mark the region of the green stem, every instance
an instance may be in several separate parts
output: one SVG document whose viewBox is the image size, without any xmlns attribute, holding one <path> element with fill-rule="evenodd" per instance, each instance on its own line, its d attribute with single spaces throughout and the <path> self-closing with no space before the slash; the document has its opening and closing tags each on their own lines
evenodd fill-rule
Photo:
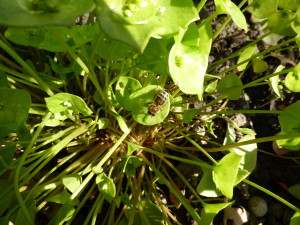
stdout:
<svg viewBox="0 0 300 225">
<path fill-rule="evenodd" d="M 243 180 L 243 181 L 248 184 L 262 191 L 276 199 L 287 206 L 299 213 L 300 213 L 300 209 L 294 205 L 290 203 L 284 199 L 272 192 L 259 185 L 252 182 L 246 179 Z"/>
<path fill-rule="evenodd" d="M 73 58 L 89 77 L 92 82 L 96 88 L 100 95 L 104 102 L 105 100 L 106 102 L 106 96 L 99 84 L 99 83 L 95 74 L 93 70 L 90 70 L 78 55 L 74 52 L 72 48 L 70 48 L 68 44 L 63 40 L 58 32 L 53 28 L 49 27 L 49 28 L 55 37 L 64 47 L 67 51 Z"/>
<path fill-rule="evenodd" d="M 205 4 L 207 0 L 201 0 L 199 4 L 198 4 L 196 8 L 198 12 L 199 14 L 201 10 Z"/>
<path fill-rule="evenodd" d="M 199 150 L 208 158 L 215 164 L 217 164 L 217 161 L 215 160 L 214 159 L 211 155 L 210 157 L 210 154 L 205 150 L 189 137 L 185 134 L 172 124 L 170 123 L 168 123 L 170 126 L 180 134 L 183 136 L 192 144 Z"/>
<path fill-rule="evenodd" d="M 16 196 L 17 199 L 21 208 L 22 209 L 25 216 L 29 223 L 29 224 L 34 225 L 34 224 L 23 199 L 19 191 L 19 180 L 20 172 L 21 168 L 24 163 L 27 156 L 30 152 L 37 139 L 45 125 L 50 118 L 52 114 L 51 112 L 47 113 L 42 122 L 37 129 L 33 137 L 29 143 L 21 157 L 19 162 L 15 171 L 14 180 L 14 188 Z"/>
<path fill-rule="evenodd" d="M 176 197 L 183 205 L 193 218 L 198 224 L 201 224 L 201 220 L 200 216 L 196 213 L 196 211 L 188 202 L 172 185 L 163 175 L 145 156 L 141 154 L 140 156 L 143 160 L 155 173 L 168 188 L 173 192 Z"/>
<path fill-rule="evenodd" d="M 247 114 L 281 114 L 282 112 L 283 111 L 275 110 L 232 110 L 228 111 L 219 111 L 203 112 L 197 112 L 197 115 L 205 115 L 222 114 L 240 114 L 238 113 Z"/>
<path fill-rule="evenodd" d="M 45 91 L 49 96 L 52 96 L 54 94 L 47 84 L 45 83 L 25 61 L 12 49 L 1 40 L 0 41 L 0 47 L 5 51 L 21 65 L 29 74 L 30 75 L 38 82 L 41 87 L 41 89 Z"/>
<path fill-rule="evenodd" d="M 201 168 L 205 168 L 212 169 L 212 166 L 206 163 L 204 163 L 192 160 L 187 159 L 180 157 L 173 156 L 168 154 L 165 154 L 161 152 L 152 150 L 148 148 L 143 148 L 144 151 L 154 154 L 158 156 L 162 156 L 166 158 L 168 158 L 179 161 L 180 162 L 186 163 L 188 164 L 200 166 Z"/>
<path fill-rule="evenodd" d="M 208 152 L 215 152 L 227 150 L 229 149 L 238 147 L 246 145 L 254 144 L 258 143 L 274 141 L 278 140 L 287 139 L 293 138 L 300 137 L 300 133 L 295 133 L 293 134 L 288 134 L 284 135 L 272 136 L 260 138 L 255 139 L 246 141 L 240 142 L 233 144 L 228 145 L 215 148 L 206 148 L 205 150 Z"/>
<path fill-rule="evenodd" d="M 231 16 L 230 15 L 218 29 L 214 34 L 212 38 L 213 42 L 215 40 L 220 33 L 228 23 L 232 20 Z M 240 9 L 247 1 L 247 0 L 243 0 L 238 6 Z"/>
</svg>

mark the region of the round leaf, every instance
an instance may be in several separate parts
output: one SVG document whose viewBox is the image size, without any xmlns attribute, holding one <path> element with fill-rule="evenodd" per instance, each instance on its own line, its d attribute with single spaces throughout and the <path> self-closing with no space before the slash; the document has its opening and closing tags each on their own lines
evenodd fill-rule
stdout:
<svg viewBox="0 0 300 225">
<path fill-rule="evenodd" d="M 132 111 L 134 109 L 134 105 L 129 101 L 132 100 L 128 97 L 137 90 L 142 88 L 142 86 L 139 81 L 133 78 L 124 76 L 121 76 L 118 81 L 116 85 L 115 95 L 118 102 L 121 106 L 128 110 Z"/>
<path fill-rule="evenodd" d="M 268 65 L 267 62 L 263 61 L 265 60 L 258 59 L 254 59 L 253 62 L 253 71 L 256 73 L 261 73 L 267 70 L 268 69 Z"/>
<path fill-rule="evenodd" d="M 167 98 L 165 103 L 162 105 L 161 109 L 155 116 L 149 115 L 148 110 L 151 104 L 153 103 L 155 95 L 160 91 L 163 90 L 158 86 L 154 85 L 150 85 L 148 86 L 143 88 L 137 91 L 130 96 L 130 104 L 131 104 L 130 108 L 133 109 L 132 114 L 134 120 L 141 124 L 146 125 L 154 125 L 163 122 L 164 119 L 168 116 L 170 107 L 170 102 L 169 98 Z"/>
<path fill-rule="evenodd" d="M 243 89 L 243 85 L 240 79 L 236 74 L 232 73 L 227 75 L 221 80 L 220 80 L 217 86 L 217 89 L 220 94 L 223 95 L 227 96 L 229 100 L 238 100 L 240 96 Z"/>
<path fill-rule="evenodd" d="M 300 4 L 300 0 L 278 0 L 278 8 L 293 10 L 297 10 L 299 8 Z"/>
<path fill-rule="evenodd" d="M 288 73 L 285 79 L 285 84 L 288 89 L 294 92 L 300 92 L 300 62 L 293 70 L 293 71 Z"/>
</svg>

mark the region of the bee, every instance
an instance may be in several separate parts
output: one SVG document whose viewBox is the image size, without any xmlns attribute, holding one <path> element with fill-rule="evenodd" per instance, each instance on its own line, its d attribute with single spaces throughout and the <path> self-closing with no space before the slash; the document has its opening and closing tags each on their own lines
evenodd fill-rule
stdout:
<svg viewBox="0 0 300 225">
<path fill-rule="evenodd" d="M 166 102 L 169 96 L 169 94 L 167 90 L 161 90 L 155 95 L 154 100 L 150 106 L 149 105 L 148 111 L 148 115 L 154 116 L 158 113 L 159 113 L 162 108 Z"/>
</svg>

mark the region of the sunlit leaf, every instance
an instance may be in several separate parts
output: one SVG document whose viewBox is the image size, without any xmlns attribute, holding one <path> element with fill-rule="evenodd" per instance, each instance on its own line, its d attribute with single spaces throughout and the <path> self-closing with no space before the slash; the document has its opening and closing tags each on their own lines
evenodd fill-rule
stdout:
<svg viewBox="0 0 300 225">
<path fill-rule="evenodd" d="M 62 178 L 62 182 L 65 187 L 72 193 L 74 193 L 79 187 L 82 181 L 82 179 L 80 175 L 76 174 L 69 174 L 71 175 L 67 175 L 63 177 Z"/>
<path fill-rule="evenodd" d="M 278 0 L 248 0 L 249 4 L 251 4 L 250 8 L 249 9 L 250 11 L 255 17 L 260 18 L 266 18 L 272 14 L 276 12 L 277 8 Z"/>
<path fill-rule="evenodd" d="M 196 189 L 199 194 L 206 197 L 218 197 L 222 195 L 221 191 L 217 189 L 216 185 L 213 180 L 213 176 L 212 173 L 213 173 L 212 169 L 204 168 L 202 168 L 203 172 L 203 175 L 198 185 L 197 184 L 197 189 Z"/>
<path fill-rule="evenodd" d="M 195 29 L 195 24 L 191 24 L 187 30 L 182 30 L 177 38 L 175 39 L 175 43 L 172 48 L 170 52 L 169 61 L 170 73 L 173 80 L 179 87 L 184 93 L 191 94 L 203 94 L 203 88 L 204 78 L 207 68 L 208 60 L 207 47 L 203 51 L 200 47 L 201 35 L 197 29 Z M 205 37 L 210 34 L 202 33 Z M 210 38 L 203 38 L 206 40 Z M 205 28 L 202 29 L 205 30 Z"/>
<path fill-rule="evenodd" d="M 51 112 L 56 113 L 64 112 L 68 110 L 72 110 L 72 111 L 80 113 L 86 116 L 93 114 L 92 113 L 92 112 L 83 100 L 83 99 L 78 96 L 72 94 L 66 93 L 59 93 L 49 97 L 45 98 L 46 103 L 47 107 Z"/>
<path fill-rule="evenodd" d="M 218 15 L 219 14 L 229 14 L 234 22 L 238 27 L 247 31 L 247 23 L 244 15 L 238 7 L 230 0 L 214 0 L 214 1 L 216 5 Z"/>
<path fill-rule="evenodd" d="M 203 208 L 201 211 L 201 225 L 211 225 L 212 222 L 214 218 L 219 212 L 220 211 L 225 208 L 233 204 L 235 202 L 227 202 L 225 203 L 221 203 L 211 204 L 203 203 Z"/>
<path fill-rule="evenodd" d="M 98 187 L 99 190 L 104 197 L 108 202 L 112 202 L 116 194 L 116 189 L 115 184 L 114 184 L 112 179 L 107 176 L 103 172 L 96 177 L 96 183 Z"/>
<path fill-rule="evenodd" d="M 290 225 L 296 225 L 300 224 L 300 213 L 298 212 L 296 212 L 291 219 L 291 220 L 289 224 Z"/>
<path fill-rule="evenodd" d="M 256 47 L 256 45 L 254 44 L 249 45 L 247 48 L 246 47 L 240 55 L 238 59 L 237 65 L 238 64 L 248 59 L 250 59 L 253 54 Z M 246 62 L 237 67 L 238 70 L 241 71 L 245 70 L 249 62 L 250 61 Z"/>
<path fill-rule="evenodd" d="M 217 187 L 227 198 L 231 199 L 233 195 L 233 188 L 235 184 L 235 181 L 242 158 L 243 157 L 233 152 L 231 152 L 223 157 L 218 164 L 214 166 L 213 171 L 213 179 Z"/>
<path fill-rule="evenodd" d="M 285 109 L 278 117 L 281 129 L 281 130 L 280 134 L 284 135 L 285 134 L 291 134 L 300 132 L 300 122 L 299 118 L 300 110 L 300 103 L 299 101 L 292 104 L 286 108 Z M 282 147 L 293 150 L 299 150 L 300 148 L 300 137 L 294 137 L 294 138 L 279 140 L 276 141 L 279 147 Z"/>
<path fill-rule="evenodd" d="M 52 31 L 45 27 L 38 28 L 27 28 L 29 29 L 21 28 L 8 28 L 5 32 L 5 37 L 9 40 L 15 43 L 20 45 L 36 47 L 36 48 L 43 49 L 53 52 L 65 52 L 66 50 L 64 46 L 58 41 Z M 68 45 L 69 47 L 74 48 L 81 46 L 86 43 L 91 41 L 97 34 L 97 30 L 94 25 L 83 25 L 79 26 L 75 26 L 71 28 L 63 27 L 52 27 Z"/>
<path fill-rule="evenodd" d="M 296 67 L 294 67 L 293 71 L 288 73 L 286 77 L 284 82 L 287 88 L 292 91 L 295 92 L 300 92 L 300 63 L 298 63 Z"/>
<path fill-rule="evenodd" d="M 33 27 L 49 25 L 71 25 L 77 17 L 81 16 L 85 13 L 93 10 L 94 4 L 92 0 L 78 0 L 58 1 L 54 0 L 42 1 L 15 0 L 11 1 L 4 0 L 0 0 L 1 9 L 0 20 L 0 24 L 7 26 Z"/>
<path fill-rule="evenodd" d="M 282 91 L 282 87 L 279 83 L 281 82 L 281 80 L 279 76 L 279 75 L 275 76 L 274 76 L 269 79 L 270 86 L 272 87 L 277 96 L 281 98 L 283 101 L 283 96 L 284 98 Z M 279 65 L 274 72 L 275 73 L 279 72 L 285 68 L 284 66 L 280 65 Z"/>
</svg>

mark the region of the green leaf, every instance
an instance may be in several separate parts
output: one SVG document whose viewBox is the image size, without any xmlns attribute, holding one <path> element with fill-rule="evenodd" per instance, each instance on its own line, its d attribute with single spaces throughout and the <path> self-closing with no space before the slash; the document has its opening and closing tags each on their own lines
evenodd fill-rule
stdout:
<svg viewBox="0 0 300 225">
<path fill-rule="evenodd" d="M 256 45 L 257 44 L 252 44 L 250 45 L 244 49 L 242 53 L 240 55 L 238 59 L 237 65 L 238 64 L 248 59 L 250 59 L 253 54 L 255 49 L 257 48 Z M 246 68 L 249 62 L 249 61 L 246 62 L 237 67 L 238 71 L 244 71 Z"/>
<path fill-rule="evenodd" d="M 123 162 L 121 163 L 123 168 L 123 172 L 125 172 L 128 176 L 133 177 L 137 176 L 136 175 L 136 169 L 142 164 L 142 160 L 141 159 L 134 156 L 128 156 L 122 159 Z"/>
<path fill-rule="evenodd" d="M 300 63 L 298 63 L 296 67 L 294 67 L 293 71 L 288 73 L 285 79 L 285 84 L 288 89 L 294 92 L 300 92 Z"/>
<path fill-rule="evenodd" d="M 282 91 L 282 87 L 279 83 L 281 82 L 279 75 L 278 75 L 271 77 L 269 80 L 269 84 L 273 89 L 277 96 L 281 98 L 282 101 L 284 97 Z M 274 72 L 275 73 L 282 71 L 285 67 L 281 65 L 279 65 Z"/>
<path fill-rule="evenodd" d="M 98 187 L 99 190 L 106 200 L 111 203 L 113 200 L 116 194 L 116 189 L 115 184 L 114 184 L 112 179 L 107 176 L 103 173 L 100 173 L 96 178 L 96 183 Z"/>
<path fill-rule="evenodd" d="M 228 202 L 226 203 L 222 203 L 212 204 L 202 203 L 203 207 L 203 208 L 201 211 L 201 225 L 211 225 L 214 218 L 218 213 L 218 212 L 227 207 L 233 204 L 235 202 Z"/>
<path fill-rule="evenodd" d="M 82 182 L 82 177 L 77 174 L 69 174 L 71 175 L 67 175 L 63 177 L 62 178 L 62 182 L 65 187 L 72 193 L 76 192 L 79 187 L 80 186 Z"/>
<path fill-rule="evenodd" d="M 109 127 L 110 121 L 108 118 L 99 118 L 97 121 L 98 128 L 99 130 L 101 129 L 105 129 Z"/>
<path fill-rule="evenodd" d="M 48 224 L 49 225 L 62 225 L 65 223 L 63 222 L 69 221 L 72 217 L 75 211 L 75 209 L 73 205 L 69 204 L 64 204 L 58 211 L 51 220 Z"/>
<path fill-rule="evenodd" d="M 5 32 L 5 37 L 9 40 L 17 44 L 26 46 L 30 46 L 46 50 L 53 52 L 65 52 L 66 50 L 64 46 L 57 40 L 52 31 L 45 27 L 41 27 L 39 28 L 31 28 L 27 29 L 23 28 L 8 28 Z M 86 43 L 91 41 L 97 34 L 97 30 L 95 25 L 82 25 L 80 26 L 73 26 L 71 29 L 66 27 L 53 27 L 57 33 L 59 33 L 60 37 L 72 48 L 76 48 Z"/>
<path fill-rule="evenodd" d="M 204 48 L 204 50 L 200 49 L 200 40 L 203 35 L 205 40 L 209 39 L 209 34 L 205 32 L 199 35 L 199 31 L 194 23 L 189 26 L 188 30 L 181 30 L 180 34 L 176 39 L 174 44 L 170 52 L 169 61 L 170 73 L 173 80 L 179 87 L 181 91 L 187 94 L 202 94 L 203 90 L 204 77 L 205 75 L 208 63 L 208 59 L 207 48 Z M 203 27 L 199 30 L 210 32 L 204 28 L 207 27 Z"/>
<path fill-rule="evenodd" d="M 300 200 L 300 185 L 299 183 L 294 185 L 293 185 L 288 188 L 288 190 L 290 193 L 291 194 L 296 198 L 299 200 Z"/>
<path fill-rule="evenodd" d="M 252 67 L 253 65 L 253 71 L 256 73 L 261 73 L 267 70 L 268 69 L 268 65 L 267 62 L 261 59 L 257 59 L 259 58 L 255 59 L 251 62 L 253 62 Z"/>
<path fill-rule="evenodd" d="M 240 29 L 244 29 L 247 33 L 247 23 L 244 15 L 238 7 L 230 0 L 214 0 L 216 7 L 216 12 L 219 14 L 229 14 L 234 22 Z"/>
<path fill-rule="evenodd" d="M 9 166 L 12 161 L 13 160 L 16 149 L 16 145 L 14 144 L 7 146 L 1 146 L 0 151 L 0 175 L 6 168 L 6 166 Z M 1 212 L 0 214 L 1 216 Z"/>
<path fill-rule="evenodd" d="M 146 199 L 143 199 L 137 203 L 137 212 L 135 212 L 134 220 L 134 224 L 137 225 L 162 225 L 164 220 L 164 218 L 161 209 L 148 198 L 144 198 Z M 130 215 L 132 213 L 132 209 L 130 207 L 125 213 L 128 219 Z"/>
<path fill-rule="evenodd" d="M 222 79 L 220 80 L 217 86 L 218 93 L 219 92 L 221 95 L 225 95 L 229 100 L 238 100 L 241 94 L 243 89 L 243 85 L 240 79 L 236 74 L 232 73 L 231 73 L 227 75 Z"/>
<path fill-rule="evenodd" d="M 300 223 L 300 213 L 298 212 L 296 212 L 291 219 L 291 220 L 289 224 L 290 225 L 299 225 Z"/>
<path fill-rule="evenodd" d="M 228 145 L 236 143 L 236 137 L 234 129 L 230 128 L 232 127 L 228 125 L 230 124 L 227 124 L 227 128 L 225 138 L 224 137 L 223 145 Z"/>
<path fill-rule="evenodd" d="M 294 11 L 298 9 L 300 4 L 300 0 L 278 0 L 278 8 L 286 9 L 290 10 L 294 10 Z"/>
<path fill-rule="evenodd" d="M 237 153 L 231 152 L 223 157 L 218 164 L 213 167 L 213 179 L 217 187 L 227 198 L 231 199 L 233 195 L 233 188 L 235 184 L 235 180 L 238 173 L 238 171 L 240 164 L 242 160 L 242 156 L 235 154 Z"/>
<path fill-rule="evenodd" d="M 128 147 L 127 151 L 126 156 L 131 156 L 133 152 L 141 148 L 142 148 L 142 146 L 131 143 L 128 143 Z"/>
<path fill-rule="evenodd" d="M 150 126 L 153 125 L 163 122 L 166 117 L 168 116 L 170 108 L 170 101 L 169 96 L 166 100 L 161 109 L 155 116 L 149 115 L 148 111 L 150 106 L 153 102 L 156 94 L 162 90 L 163 89 L 159 86 L 154 85 L 150 85 L 141 89 L 140 89 L 131 95 L 130 94 L 130 99 L 129 103 L 133 105 L 129 107 L 134 110 L 132 112 L 133 119 L 137 122 L 141 124 Z"/>
<path fill-rule="evenodd" d="M 300 110 L 300 102 L 298 101 L 287 107 L 278 117 L 281 128 L 281 130 L 280 134 L 284 135 L 285 134 L 291 134 L 295 133 L 300 132 L 300 122 L 299 118 Z M 300 148 L 300 137 L 294 137 L 296 138 L 285 139 L 276 141 L 279 147 L 282 147 L 293 150 L 299 150 Z"/>
<path fill-rule="evenodd" d="M 0 138 L 8 134 L 9 133 L 18 131 L 21 127 L 26 122 L 28 115 L 29 109 L 31 105 L 31 98 L 28 92 L 24 90 L 18 89 L 0 88 Z"/>
<path fill-rule="evenodd" d="M 121 130 L 125 133 L 130 133 L 130 131 L 126 123 L 126 119 L 125 118 L 121 116 L 117 113 L 104 107 L 99 108 L 102 109 L 114 117 L 116 118 L 114 119 L 116 119 Z"/>
<path fill-rule="evenodd" d="M 95 43 L 93 41 L 92 46 L 92 47 L 96 48 L 97 53 L 103 58 L 109 60 L 118 60 L 123 59 L 127 57 L 130 57 L 134 52 L 133 48 L 127 44 L 124 43 L 113 39 L 101 31 L 99 37 Z"/>
<path fill-rule="evenodd" d="M 125 76 L 121 76 L 118 81 L 116 85 L 115 91 L 115 95 L 117 100 L 120 105 L 126 109 L 131 111 L 134 109 L 133 104 L 134 103 L 129 101 L 132 100 L 128 97 L 137 90 L 142 88 L 142 86 L 139 81 L 133 78 Z"/>
<path fill-rule="evenodd" d="M 249 8 L 250 12 L 256 17 L 261 19 L 269 17 L 269 16 L 277 11 L 277 8 L 278 0 L 248 0 L 249 4 L 251 4 L 251 6 Z"/>
<path fill-rule="evenodd" d="M 189 110 L 185 110 L 183 115 L 183 119 L 184 123 L 189 124 L 192 120 L 199 112 L 199 110 L 197 109 L 187 109 Z"/>
<path fill-rule="evenodd" d="M 77 0 L 57 1 L 55 0 L 41 1 L 13 0 L 15 1 L 0 0 L 1 9 L 0 20 L 0 24 L 7 26 L 33 27 L 49 25 L 71 25 L 76 18 L 84 14 L 84 13 L 92 11 L 94 7 L 94 4 L 92 0 Z"/>
<path fill-rule="evenodd" d="M 203 172 L 203 175 L 198 185 L 197 184 L 197 189 L 196 189 L 199 194 L 206 197 L 218 197 L 222 195 L 222 193 L 217 189 L 216 185 L 213 180 L 213 173 L 212 169 L 204 168 L 202 168 Z"/>
<path fill-rule="evenodd" d="M 92 111 L 91 111 L 83 100 L 83 99 L 78 96 L 72 94 L 66 93 L 59 93 L 49 97 L 45 98 L 46 103 L 47 107 L 51 112 L 56 113 L 64 112 L 68 110 L 72 110 L 72 111 L 80 113 L 86 116 L 92 115 Z"/>
<path fill-rule="evenodd" d="M 249 171 L 250 173 L 254 170 L 256 166 L 257 154 L 257 145 L 258 144 L 254 143 L 252 144 L 251 144 L 235 148 L 230 151 L 232 151 L 239 155 L 240 155 L 243 157 L 240 163 L 240 169 Z M 255 135 L 247 135 L 243 137 L 238 141 L 241 142 L 255 139 Z"/>
<path fill-rule="evenodd" d="M 152 35 L 154 37 L 159 38 L 163 38 L 172 36 L 178 33 L 179 29 L 185 28 L 194 21 L 199 19 L 198 13 L 192 1 L 189 0 L 177 1 L 175 5 L 173 0 L 153 0 L 154 4 L 157 6 L 155 15 L 153 24 L 154 23 L 156 24 L 156 28 Z M 179 15 L 181 16 L 174 16 Z"/>
<path fill-rule="evenodd" d="M 153 32 L 156 28 L 156 24 L 148 22 L 154 17 L 156 8 L 154 4 L 149 0 L 141 1 L 131 2 L 120 4 L 119 0 L 96 0 L 97 7 L 96 8 L 96 12 L 103 32 L 113 39 L 120 41 L 129 45 L 133 47 L 137 51 L 142 52 L 146 46 Z M 145 7 L 142 5 L 145 4 Z"/>
<path fill-rule="evenodd" d="M 155 78 L 152 80 L 157 82 L 156 76 L 159 74 L 162 76 L 169 75 L 169 71 L 168 58 L 170 51 L 171 48 L 174 42 L 175 41 L 171 38 L 165 39 L 157 39 L 151 38 L 144 51 L 143 54 L 141 54 L 137 60 L 139 67 L 145 70 L 150 70 L 155 74 L 151 75 Z M 150 75 L 149 73 L 149 76 L 145 79 L 149 79 Z M 145 85 L 146 87 L 146 81 L 145 83 L 144 87 Z M 155 83 L 150 83 L 153 84 Z"/>
<path fill-rule="evenodd" d="M 268 27 L 270 30 L 270 31 L 275 33 L 278 34 L 286 36 L 296 36 L 296 34 L 292 28 L 291 25 L 292 20 L 294 16 L 294 13 L 287 11 L 282 11 L 274 13 L 269 17 L 268 23 Z M 280 27 L 279 25 L 280 23 Z"/>
<path fill-rule="evenodd" d="M 296 12 L 295 15 L 295 17 L 291 23 L 291 26 L 296 33 L 299 34 L 300 30 L 300 7 L 299 7 Z M 299 4 L 300 6 L 300 1 Z"/>
<path fill-rule="evenodd" d="M 65 204 L 73 205 L 77 205 L 79 204 L 79 200 L 77 199 L 70 200 L 71 195 L 67 190 L 63 190 L 63 191 L 53 196 L 49 196 L 46 200 L 46 201 L 53 202 L 64 205 Z"/>
</svg>

